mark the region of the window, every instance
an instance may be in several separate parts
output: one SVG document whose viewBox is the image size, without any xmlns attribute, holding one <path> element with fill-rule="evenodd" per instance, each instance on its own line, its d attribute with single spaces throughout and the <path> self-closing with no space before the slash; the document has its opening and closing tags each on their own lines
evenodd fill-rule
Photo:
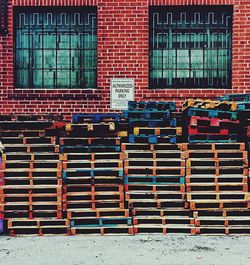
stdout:
<svg viewBox="0 0 250 265">
<path fill-rule="evenodd" d="M 172 7 L 152 7 L 150 10 L 150 41 L 149 82 L 151 88 L 231 88 L 232 36 L 232 6 L 198 6 L 174 6 Z"/>
<path fill-rule="evenodd" d="M 95 8 L 84 8 L 76 10 L 68 8 L 64 9 L 53 8 L 52 10 L 48 9 L 25 9 L 17 12 L 15 16 L 15 86 L 19 88 L 96 88 L 97 84 L 97 13 Z"/>
</svg>

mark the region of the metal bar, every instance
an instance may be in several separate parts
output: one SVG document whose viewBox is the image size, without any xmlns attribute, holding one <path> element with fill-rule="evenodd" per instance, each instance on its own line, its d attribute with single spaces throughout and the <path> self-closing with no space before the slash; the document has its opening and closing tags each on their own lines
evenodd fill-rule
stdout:
<svg viewBox="0 0 250 265">
<path fill-rule="evenodd" d="M 164 45 L 167 40 L 157 39 L 159 45 L 150 45 L 150 54 L 154 55 L 153 51 L 161 52 L 162 58 L 158 58 L 160 53 L 155 53 L 156 59 L 162 62 L 162 67 L 154 63 L 154 58 L 150 60 L 149 71 L 156 74 L 150 75 L 149 83 L 155 86 L 151 88 L 207 88 L 211 87 L 216 88 L 230 88 L 231 80 L 231 71 L 230 62 L 226 69 L 224 66 L 224 60 L 219 58 L 220 50 L 224 54 L 224 49 L 227 49 L 227 61 L 231 60 L 230 51 L 231 53 L 231 44 L 226 47 L 221 47 L 219 40 L 219 35 L 222 34 L 223 38 L 227 38 L 227 42 L 232 42 L 231 35 L 226 32 L 232 33 L 232 7 L 219 6 L 215 8 L 214 6 L 197 8 L 191 7 L 166 7 L 167 8 L 162 7 L 150 7 L 150 22 L 149 39 L 153 39 L 155 32 L 161 32 L 162 39 L 165 33 L 166 34 L 173 30 L 174 36 L 172 43 L 167 49 L 169 53 L 172 52 L 174 54 L 176 65 L 163 65 L 164 61 Z M 172 84 L 167 81 L 168 75 L 164 77 L 158 77 L 158 71 L 163 75 L 164 70 L 168 71 L 172 70 Z M 224 21 L 224 16 L 230 20 L 228 24 L 218 22 Z M 154 23 L 154 16 L 158 18 L 157 23 Z M 205 42 L 205 36 L 207 40 L 207 45 L 200 45 Z M 197 37 L 203 31 L 203 38 Z M 224 81 L 227 70 L 228 78 Z M 199 55 L 203 57 L 201 62 Z M 174 19 L 170 21 L 170 17 Z M 171 13 L 171 16 L 167 15 Z M 161 25 L 160 29 L 158 25 Z"/>
<path fill-rule="evenodd" d="M 2 0 L 0 6 L 0 34 L 4 36 L 6 36 L 8 33 L 8 0 Z"/>
</svg>

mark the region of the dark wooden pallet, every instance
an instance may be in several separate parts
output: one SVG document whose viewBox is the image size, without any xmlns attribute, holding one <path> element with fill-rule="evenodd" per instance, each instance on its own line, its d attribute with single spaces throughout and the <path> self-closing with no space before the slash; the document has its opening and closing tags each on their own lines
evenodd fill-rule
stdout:
<svg viewBox="0 0 250 265">
<path fill-rule="evenodd" d="M 16 160 L 23 161 L 34 161 L 38 160 L 42 161 L 61 160 L 59 154 L 57 153 L 42 152 L 36 153 L 18 152 L 7 152 L 9 153 L 4 153 L 2 156 L 2 160 L 5 161 L 18 161 Z"/>
<path fill-rule="evenodd" d="M 156 200 L 156 201 L 160 200 L 162 201 L 166 200 L 166 201 L 174 199 L 180 200 L 184 200 L 185 194 L 184 192 L 168 191 L 156 191 L 158 192 L 150 191 L 129 191 L 125 193 L 125 197 L 128 202 L 129 202 L 132 200 L 141 200 L 139 201 L 148 200 Z"/>
<path fill-rule="evenodd" d="M 232 226 L 228 227 L 222 226 L 204 226 L 202 227 L 196 227 L 196 234 L 209 235 L 213 235 L 217 234 L 224 235 L 232 235 L 237 234 L 246 235 L 250 235 L 250 226 Z"/>
<path fill-rule="evenodd" d="M 185 174 L 185 167 L 183 166 L 168 166 L 170 167 L 164 166 L 154 166 L 130 166 L 128 167 L 124 166 L 124 174 L 127 175 L 136 175 L 155 176 L 184 176 Z"/>
<path fill-rule="evenodd" d="M 95 218 L 107 217 L 105 218 L 112 217 L 128 217 L 130 216 L 129 211 L 128 209 L 113 208 L 99 209 L 85 208 L 87 209 L 68 209 L 67 212 L 67 218 L 70 219 L 78 219 L 90 217 Z"/>
<path fill-rule="evenodd" d="M 85 160 L 92 161 L 105 160 L 103 159 L 112 160 L 122 160 L 124 156 L 123 153 L 117 152 L 110 152 L 108 153 L 74 153 L 60 154 L 60 159 L 61 161 L 65 161 L 70 160 L 68 161 L 80 160 L 84 161 Z"/>
</svg>

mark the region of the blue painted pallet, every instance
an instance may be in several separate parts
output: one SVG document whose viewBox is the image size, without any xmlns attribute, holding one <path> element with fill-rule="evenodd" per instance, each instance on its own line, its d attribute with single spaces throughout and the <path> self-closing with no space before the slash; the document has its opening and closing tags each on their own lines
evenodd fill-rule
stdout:
<svg viewBox="0 0 250 265">
<path fill-rule="evenodd" d="M 237 112 L 227 111 L 215 110 L 196 108 L 187 108 L 184 112 L 184 114 L 190 117 L 193 116 L 205 117 L 214 118 L 228 119 L 232 120 L 236 120 L 238 118 L 238 114 Z"/>
<path fill-rule="evenodd" d="M 4 222 L 1 218 L 0 220 L 0 234 L 3 234 L 4 232 Z"/>
<path fill-rule="evenodd" d="M 171 114 L 170 110 L 158 111 L 160 110 L 145 110 L 141 109 L 143 110 L 126 110 L 122 112 L 121 116 L 126 119 L 129 118 L 137 118 L 154 119 L 161 118 L 165 119 L 170 118 Z"/>
<path fill-rule="evenodd" d="M 90 145 L 88 146 L 61 146 L 59 147 L 60 151 L 60 153 L 83 153 L 94 152 L 101 151 L 106 152 L 110 151 L 115 152 L 119 152 L 121 151 L 121 147 L 116 145 L 117 146 L 95 145 Z"/>
<path fill-rule="evenodd" d="M 241 111 L 250 110 L 250 101 L 247 101 L 243 102 L 237 102 L 237 111 Z"/>
<path fill-rule="evenodd" d="M 92 219 L 93 221 L 93 223 L 91 223 L 91 220 L 85 219 L 86 220 L 86 224 L 83 224 L 81 219 L 73 221 L 70 222 L 70 226 L 73 227 L 101 227 L 106 226 L 114 227 L 118 226 L 122 224 L 127 224 L 125 225 L 131 226 L 132 224 L 132 217 L 124 217 L 120 218 L 96 218 Z"/>
<path fill-rule="evenodd" d="M 180 176 L 148 176 L 144 175 L 146 176 L 124 176 L 123 179 L 124 184 L 151 184 L 149 185 L 163 184 L 167 185 L 172 184 L 185 184 L 185 178 Z M 164 181 L 161 181 L 162 179 L 167 179 Z M 168 179 L 169 177 L 169 180 L 166 180 Z M 173 181 L 170 181 L 171 180 Z"/>
<path fill-rule="evenodd" d="M 177 138 L 176 135 L 161 136 L 153 135 L 136 135 L 130 134 L 128 139 L 129 143 L 143 143 L 156 144 L 161 142 L 162 143 L 171 143 L 173 144 L 177 142 Z"/>
<path fill-rule="evenodd" d="M 176 127 L 176 118 L 173 118 L 169 119 L 130 119 L 128 120 L 129 126 L 143 126 L 152 128 L 155 127 L 168 127 L 166 126 L 172 127 Z"/>
<path fill-rule="evenodd" d="M 189 135 L 188 138 L 188 142 L 191 143 L 227 143 L 232 143 L 237 142 L 238 138 L 238 135 L 234 134 L 230 134 L 232 135 Z"/>
<path fill-rule="evenodd" d="M 176 110 L 176 106 L 175 102 L 165 102 L 147 101 L 149 102 L 143 101 L 137 101 L 139 102 L 134 101 L 130 101 L 129 103 L 128 101 L 128 108 L 129 110 L 140 109 L 144 109 L 161 110 L 169 110 L 174 111 Z"/>
<path fill-rule="evenodd" d="M 218 100 L 223 101 L 250 101 L 250 94 L 227 94 L 229 95 L 225 95 L 217 98 Z"/>
<path fill-rule="evenodd" d="M 79 173 L 86 173 L 86 175 L 80 177 L 82 177 L 82 178 L 86 177 L 90 177 L 93 178 L 97 175 L 100 176 L 99 172 L 100 173 L 103 173 L 105 177 L 107 173 L 116 173 L 118 177 L 123 177 L 123 169 L 111 169 L 113 168 L 105 169 L 101 169 L 97 168 L 99 169 L 75 169 L 77 170 L 66 172 L 68 171 L 64 170 L 62 172 L 62 178 L 63 180 L 67 180 L 69 174 L 73 174 L 72 173 L 77 175 Z"/>
<path fill-rule="evenodd" d="M 115 113 L 109 113 L 103 114 L 97 113 L 95 114 L 74 114 L 72 117 L 72 123 L 74 123 L 75 124 L 84 122 L 86 120 L 91 120 L 91 122 L 96 123 L 98 123 L 107 120 L 112 120 L 114 122 L 118 123 L 119 121 L 119 115 Z"/>
</svg>

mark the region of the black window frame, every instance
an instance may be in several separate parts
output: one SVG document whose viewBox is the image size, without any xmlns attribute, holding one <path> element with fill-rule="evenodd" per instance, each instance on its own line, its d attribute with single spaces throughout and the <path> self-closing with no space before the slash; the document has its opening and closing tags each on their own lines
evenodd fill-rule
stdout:
<svg viewBox="0 0 250 265">
<path fill-rule="evenodd" d="M 96 6 L 85 6 L 80 8 L 78 7 L 65 6 L 61 7 L 60 5 L 55 7 L 15 7 L 13 10 L 14 21 L 13 22 L 13 31 L 14 35 L 13 42 L 14 52 L 13 50 L 14 64 L 14 88 L 17 89 L 39 89 L 37 90 L 52 89 L 64 90 L 66 89 L 89 90 L 98 89 L 97 79 L 98 81 L 98 38 L 97 34 L 98 30 L 98 14 Z M 21 86 L 17 84 L 17 67 L 16 50 L 17 32 L 16 34 L 18 14 L 24 12 L 31 12 L 41 13 L 45 12 L 54 13 L 73 13 L 75 12 L 87 15 L 90 13 L 95 13 L 95 35 L 96 39 L 95 46 L 96 44 L 95 51 L 96 53 L 95 68 L 93 68 L 95 72 L 94 85 L 90 86 L 81 85 L 77 87 L 72 86 L 72 81 L 71 79 L 68 86 L 56 86 L 58 85 L 47 87 L 43 85 L 41 87 L 37 87 L 29 80 L 29 86 Z M 84 57 L 82 65 L 84 70 Z M 59 70 L 56 65 L 56 70 Z M 57 52 L 59 50 L 56 46 Z M 78 50 L 85 50 L 84 48 Z M 84 31 L 84 26 L 83 27 L 83 33 Z M 41 82 L 44 84 L 44 81 Z M 30 80 L 30 75 L 29 78 Z"/>
<path fill-rule="evenodd" d="M 148 59 L 149 57 L 148 69 L 149 77 L 148 75 L 149 88 L 152 89 L 213 89 L 232 89 L 232 78 L 233 46 L 232 48 L 233 42 L 233 16 L 234 14 L 232 5 L 198 5 L 200 6 L 193 5 L 189 6 L 183 5 L 177 6 L 149 6 L 149 49 Z M 206 15 L 210 12 L 223 12 L 230 13 L 231 18 L 230 23 L 229 29 L 230 37 L 230 48 L 227 49 L 229 54 L 228 56 L 230 60 L 227 67 L 228 83 L 224 85 L 218 82 L 218 72 L 217 75 L 217 83 L 211 86 L 204 82 L 200 85 L 196 86 L 188 80 L 187 85 L 179 84 L 176 80 L 171 87 L 166 84 L 166 79 L 162 78 L 162 82 L 158 85 L 152 81 L 151 74 L 154 69 L 151 65 L 151 57 L 152 59 L 151 52 L 153 51 L 151 39 L 153 35 L 153 13 L 157 12 L 161 14 L 169 12 L 177 12 L 177 14 L 181 14 L 181 12 L 190 12 L 188 11 L 195 12 L 201 12 L 203 11 Z M 189 61 L 191 61 L 190 54 L 189 55 Z M 175 59 L 177 62 L 177 54 Z M 203 67 L 203 71 L 207 70 Z M 190 66 L 188 71 L 191 71 Z M 164 30 L 162 27 L 162 33 Z M 218 46 L 216 50 L 219 50 Z M 219 66 L 217 70 L 219 72 Z M 164 71 L 164 68 L 160 70 Z M 189 48 L 190 53 L 191 48 Z M 203 60 L 203 65 L 205 64 Z M 203 77 L 204 79 L 204 72 Z M 168 30 L 168 28 L 165 29 Z"/>
</svg>

